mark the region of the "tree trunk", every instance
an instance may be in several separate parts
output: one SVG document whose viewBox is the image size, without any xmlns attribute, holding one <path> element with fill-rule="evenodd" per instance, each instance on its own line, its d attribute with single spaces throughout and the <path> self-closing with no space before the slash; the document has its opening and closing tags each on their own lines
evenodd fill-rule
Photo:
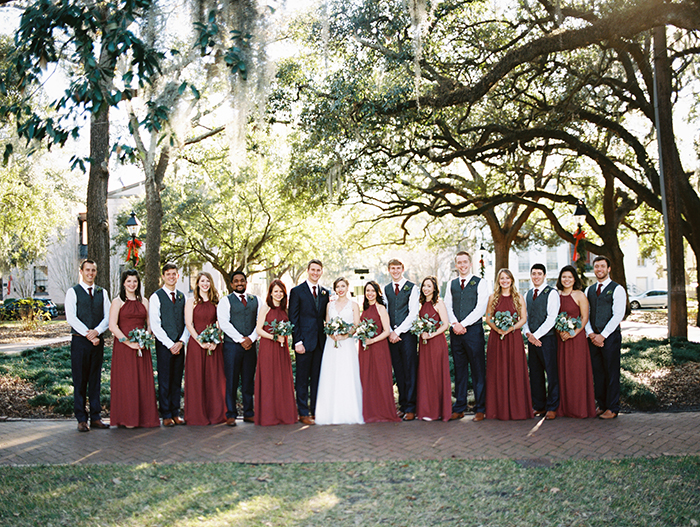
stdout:
<svg viewBox="0 0 700 527">
<path fill-rule="evenodd" d="M 655 99 L 657 140 L 659 147 L 659 171 L 662 181 L 662 205 L 664 217 L 667 260 L 668 300 L 668 331 L 669 337 L 687 338 L 687 311 L 685 287 L 684 253 L 678 193 L 676 181 L 682 176 L 681 169 L 674 156 L 675 141 L 672 122 L 670 65 L 667 53 L 666 30 L 665 26 L 660 26 L 654 29 Z"/>
<path fill-rule="evenodd" d="M 90 126 L 90 164 L 87 197 L 88 258 L 94 260 L 97 266 L 96 284 L 110 291 L 110 239 L 109 216 L 107 201 L 109 174 L 109 154 L 110 150 L 109 133 L 109 106 L 105 104 L 96 114 L 91 115 Z"/>
<path fill-rule="evenodd" d="M 146 246 L 144 280 L 144 288 L 147 298 L 160 287 L 160 270 L 161 266 L 160 257 L 163 212 L 161 194 L 163 181 L 169 161 L 169 150 L 166 146 L 162 151 L 157 166 L 150 165 L 146 170 L 145 186 L 146 194 L 147 216 Z"/>
</svg>

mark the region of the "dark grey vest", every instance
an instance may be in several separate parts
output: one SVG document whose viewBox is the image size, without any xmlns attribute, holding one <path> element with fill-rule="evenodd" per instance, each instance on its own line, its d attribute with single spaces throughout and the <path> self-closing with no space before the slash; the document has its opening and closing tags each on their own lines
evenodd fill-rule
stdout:
<svg viewBox="0 0 700 527">
<path fill-rule="evenodd" d="M 246 295 L 247 306 L 243 306 L 238 295 L 234 293 L 227 296 L 230 306 L 230 321 L 234 327 L 242 336 L 246 337 L 252 333 L 256 327 L 258 307 L 258 299 L 253 295 Z M 224 334 L 225 341 L 230 342 L 234 342 L 228 335 Z"/>
<path fill-rule="evenodd" d="M 545 286 L 533 301 L 534 289 L 529 290 L 526 296 L 527 310 L 527 322 L 531 333 L 537 331 L 547 318 L 547 313 L 548 297 L 554 290 L 549 286 Z M 554 328 L 552 327 L 546 334 L 545 336 L 554 335 Z"/>
<path fill-rule="evenodd" d="M 600 296 L 596 295 L 598 282 L 589 287 L 587 294 L 590 306 L 590 321 L 593 331 L 598 334 L 603 330 L 612 317 L 613 293 L 614 289 L 620 285 L 612 281 L 601 292 Z M 620 330 L 619 325 L 615 331 Z"/>
<path fill-rule="evenodd" d="M 93 297 L 91 297 L 80 284 L 73 287 L 76 296 L 76 314 L 78 319 L 89 329 L 95 329 L 104 318 L 104 305 L 103 290 L 101 287 L 93 286 Z M 78 335 L 74 328 L 71 334 Z"/>
<path fill-rule="evenodd" d="M 388 310 L 390 318 L 390 322 L 392 329 L 401 324 L 406 318 L 409 312 L 409 301 L 412 290 L 415 285 L 408 280 L 399 291 L 398 295 L 395 294 L 393 282 L 385 286 L 385 296 L 388 306 Z"/>
<path fill-rule="evenodd" d="M 164 288 L 160 288 L 156 293 L 158 295 L 160 302 L 161 325 L 167 335 L 173 342 L 177 342 L 183 333 L 185 325 L 184 319 L 185 295 L 176 289 L 176 300 L 173 304 L 170 294 L 165 292 Z"/>
<path fill-rule="evenodd" d="M 450 287 L 452 298 L 452 305 L 453 311 L 456 317 L 460 322 L 465 318 L 473 311 L 477 304 L 477 300 L 478 286 L 481 279 L 473 275 L 465 285 L 464 289 L 461 288 L 461 278 L 458 277 L 451 282 Z"/>
</svg>

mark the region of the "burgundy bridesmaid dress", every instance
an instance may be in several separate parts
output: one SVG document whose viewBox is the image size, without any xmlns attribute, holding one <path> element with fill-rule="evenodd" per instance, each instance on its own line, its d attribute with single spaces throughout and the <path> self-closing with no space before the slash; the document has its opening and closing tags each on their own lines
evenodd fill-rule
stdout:
<svg viewBox="0 0 700 527">
<path fill-rule="evenodd" d="M 433 337 L 424 344 L 422 339 L 418 335 L 419 345 L 419 356 L 417 372 L 417 388 L 416 415 L 418 419 L 449 421 L 452 413 L 451 382 L 449 367 L 448 348 L 445 333 Z M 426 301 L 421 308 L 419 314 L 420 318 L 427 314 L 431 318 L 440 322 L 440 317 L 432 303 Z"/>
</svg>

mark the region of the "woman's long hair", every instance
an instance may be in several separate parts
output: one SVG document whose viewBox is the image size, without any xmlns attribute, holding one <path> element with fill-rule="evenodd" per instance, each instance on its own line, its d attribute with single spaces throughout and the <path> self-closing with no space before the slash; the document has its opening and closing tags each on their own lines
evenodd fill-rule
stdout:
<svg viewBox="0 0 700 527">
<path fill-rule="evenodd" d="M 272 309 L 276 308 L 272 295 L 272 291 L 275 286 L 280 287 L 284 294 L 283 298 L 281 299 L 279 307 L 286 311 L 287 309 L 287 301 L 288 303 L 287 290 L 285 285 L 280 279 L 274 279 L 270 284 L 268 290 L 266 301 L 267 305 Z"/>
<path fill-rule="evenodd" d="M 562 274 L 567 271 L 571 273 L 574 279 L 573 290 L 583 290 L 583 286 L 580 278 L 575 267 L 571 265 L 565 265 L 560 271 L 556 285 L 556 286 L 559 291 L 563 291 L 564 287 L 561 280 Z"/>
<path fill-rule="evenodd" d="M 438 287 L 437 278 L 434 276 L 425 277 L 421 283 L 419 299 L 420 304 L 423 305 L 427 299 L 423 292 L 423 286 L 426 281 L 431 281 L 434 289 L 431 300 L 431 304 L 435 305 L 439 299 L 440 292 Z"/>
<path fill-rule="evenodd" d="M 514 306 L 516 310 L 516 313 L 519 317 L 522 303 L 522 298 L 517 290 L 514 277 L 511 271 L 506 268 L 498 270 L 496 281 L 494 288 L 494 298 L 491 307 L 493 312 L 495 312 L 496 307 L 502 295 L 502 289 L 500 285 L 500 280 L 501 274 L 506 274 L 511 280 L 511 297 L 513 300 Z"/>
<path fill-rule="evenodd" d="M 203 272 L 199 272 L 196 278 L 194 292 L 194 304 L 204 302 L 201 292 L 199 284 L 200 278 L 203 276 L 207 278 L 210 283 L 210 287 L 207 293 L 208 299 L 213 305 L 218 304 L 219 300 L 219 294 L 214 284 L 213 278 L 210 273 L 202 271 Z"/>
<path fill-rule="evenodd" d="M 119 296 L 122 301 L 125 302 L 127 301 L 126 291 L 124 285 L 127 278 L 131 276 L 137 276 L 138 284 L 136 289 L 135 294 L 137 301 L 142 302 L 141 285 L 141 281 L 140 276 L 137 270 L 133 269 L 130 269 L 122 272 L 120 280 L 120 287 Z"/>
<path fill-rule="evenodd" d="M 385 304 L 382 292 L 381 287 L 377 282 L 372 280 L 367 282 L 364 287 L 365 297 L 363 303 L 363 310 L 368 309 L 370 304 L 366 297 L 367 287 L 371 286 L 374 290 L 376 294 L 376 303 L 385 306 Z"/>
</svg>

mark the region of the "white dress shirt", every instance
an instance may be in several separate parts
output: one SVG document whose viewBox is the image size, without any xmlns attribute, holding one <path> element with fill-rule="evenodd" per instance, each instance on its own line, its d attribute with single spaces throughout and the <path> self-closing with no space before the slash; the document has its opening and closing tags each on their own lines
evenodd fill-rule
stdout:
<svg viewBox="0 0 700 527">
<path fill-rule="evenodd" d="M 539 340 L 549 332 L 554 327 L 560 308 L 560 297 L 557 291 L 550 287 L 553 290 L 548 294 L 547 309 L 547 315 L 544 321 L 535 332 L 531 332 L 527 321 L 525 323 L 522 328 L 522 333 L 525 335 L 532 333 L 535 338 Z M 548 287 L 546 283 L 541 286 L 533 289 L 533 295 L 536 290 L 538 294 L 546 287 Z M 525 297 L 527 305 L 527 294 Z"/>
<path fill-rule="evenodd" d="M 219 323 L 219 326 L 224 333 L 236 343 L 242 343 L 246 337 L 239 332 L 230 321 L 230 302 L 228 296 L 224 296 L 220 301 L 217 307 L 217 319 Z M 252 294 L 244 293 L 246 299 L 253 297 L 257 299 L 258 309 L 257 307 L 256 323 L 262 306 L 262 302 L 260 298 Z M 252 334 L 246 336 L 254 343 L 258 338 L 257 330 L 254 327 Z M 241 295 L 234 292 L 240 299 Z M 251 300 L 245 300 L 248 302 Z"/>
<path fill-rule="evenodd" d="M 615 331 L 622 321 L 625 314 L 627 297 L 624 288 L 618 284 L 613 291 L 612 316 L 600 334 L 606 338 Z M 599 283 L 602 285 L 601 291 L 605 290 L 612 280 L 608 277 L 605 281 L 596 283 L 588 287 L 585 292 L 588 297 L 588 291 L 592 288 L 597 289 Z M 594 333 L 592 326 L 590 317 L 585 329 L 587 336 Z"/>
<path fill-rule="evenodd" d="M 158 296 L 156 291 L 149 299 L 149 318 L 151 330 L 154 335 L 166 348 L 170 349 L 175 343 L 167 335 L 162 326 L 160 307 L 160 299 Z M 183 333 L 178 340 L 186 344 L 189 337 L 189 333 L 185 325 Z M 164 286 L 162 288 L 170 298 L 172 292 L 178 294 L 176 289 L 171 290 Z"/>
<path fill-rule="evenodd" d="M 415 283 L 410 294 L 408 304 L 409 312 L 406 318 L 397 326 L 391 329 L 398 335 L 408 332 L 414 320 L 418 317 L 420 310 L 419 294 L 420 296 L 419 288 L 421 287 Z M 397 283 L 400 291 L 408 281 L 404 276 L 402 279 L 398 282 L 392 281 L 390 285 L 391 289 L 390 295 L 394 293 Z"/>
<path fill-rule="evenodd" d="M 64 304 L 67 322 L 80 335 L 85 336 L 90 329 L 81 321 L 77 318 L 77 297 L 73 288 L 69 288 L 66 294 Z M 110 300 L 107 291 L 103 289 L 103 319 L 95 329 L 100 335 L 108 329 L 109 323 Z M 88 287 L 92 287 L 94 295 L 96 285 L 89 286 L 81 280 L 79 284 L 89 295 Z"/>
<path fill-rule="evenodd" d="M 451 280 L 448 284 L 444 299 L 445 307 L 446 305 L 449 320 L 451 325 L 455 324 L 459 322 L 465 328 L 481 321 L 486 312 L 488 305 L 489 292 L 486 280 L 481 279 L 477 287 L 477 301 L 473 310 L 462 320 L 458 320 L 453 310 L 453 302 L 451 290 Z M 474 275 L 470 272 L 466 277 L 458 276 L 458 280 L 464 280 L 464 284 L 467 285 Z"/>
</svg>

